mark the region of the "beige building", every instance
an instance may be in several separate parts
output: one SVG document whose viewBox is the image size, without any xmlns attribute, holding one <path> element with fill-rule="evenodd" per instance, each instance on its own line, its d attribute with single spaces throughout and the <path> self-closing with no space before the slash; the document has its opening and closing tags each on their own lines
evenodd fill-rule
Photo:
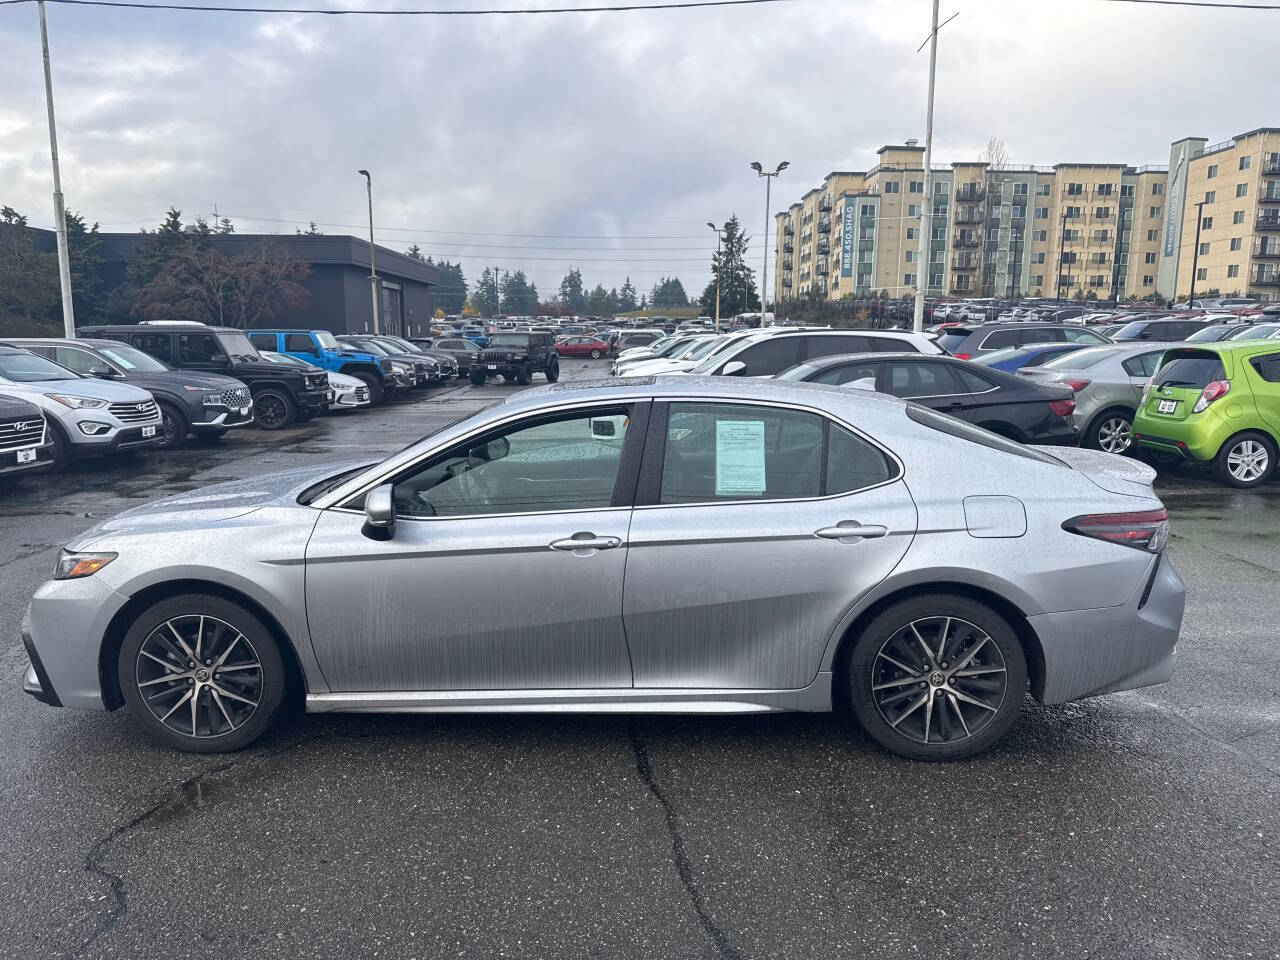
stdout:
<svg viewBox="0 0 1280 960">
<path fill-rule="evenodd" d="M 1083 163 L 1064 163 L 1049 167 L 990 167 L 985 163 L 963 162 L 933 168 L 927 218 L 922 146 L 914 141 L 880 148 L 877 165 L 866 172 L 835 172 L 776 217 L 775 300 L 912 294 L 920 283 L 931 296 L 1142 298 L 1157 295 L 1186 297 L 1194 271 L 1197 293 L 1250 294 L 1265 299 L 1280 299 L 1280 130 L 1262 128 L 1206 150 L 1202 139 L 1175 142 L 1169 166 Z M 930 231 L 924 264 L 919 262 L 919 230 Z M 1194 238 L 1200 200 L 1205 201 L 1199 243 Z"/>
</svg>

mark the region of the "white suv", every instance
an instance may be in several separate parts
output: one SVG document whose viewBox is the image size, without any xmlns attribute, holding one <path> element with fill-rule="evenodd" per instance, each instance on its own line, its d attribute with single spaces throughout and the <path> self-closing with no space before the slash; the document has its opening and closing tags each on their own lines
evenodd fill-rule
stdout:
<svg viewBox="0 0 1280 960">
<path fill-rule="evenodd" d="M 798 363 L 824 356 L 864 352 L 911 352 L 934 355 L 944 352 L 932 339 L 920 334 L 903 331 L 853 329 L 848 330 L 830 329 L 792 331 L 782 328 L 776 333 L 760 333 L 744 338 L 730 347 L 716 352 L 688 372 L 692 374 L 759 377 L 771 377 Z"/>
</svg>

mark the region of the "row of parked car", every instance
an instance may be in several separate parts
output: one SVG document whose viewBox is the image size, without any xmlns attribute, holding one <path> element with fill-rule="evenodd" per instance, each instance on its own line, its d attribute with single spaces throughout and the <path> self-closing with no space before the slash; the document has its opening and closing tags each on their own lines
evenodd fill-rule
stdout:
<svg viewBox="0 0 1280 960">
<path fill-rule="evenodd" d="M 680 374 L 765 377 L 859 387 L 907 399 L 1023 444 L 1081 445 L 1117 455 L 1142 452 L 1158 466 L 1208 462 L 1221 482 L 1247 488 L 1265 482 L 1275 468 L 1280 440 L 1280 335 L 1220 340 L 1179 338 L 1113 340 L 1092 329 L 1063 324 L 993 323 L 935 337 L 900 331 L 778 327 L 720 335 L 677 335 L 619 354 L 610 369 L 616 377 Z M 1239 330 L 1261 330 L 1267 325 L 1240 323 Z M 1198 320 L 1201 332 L 1212 327 Z"/>
<path fill-rule="evenodd" d="M 444 383 L 459 375 L 459 363 L 450 352 L 390 336 L 335 336 L 326 330 L 242 330 L 174 322 L 85 327 L 78 338 L 11 338 L 0 342 L 0 474 L 61 467 L 73 459 L 150 447 L 179 448 L 191 438 L 216 440 L 232 429 L 249 426 L 275 431 L 331 411 L 351 410 L 387 402 L 409 390 Z"/>
</svg>

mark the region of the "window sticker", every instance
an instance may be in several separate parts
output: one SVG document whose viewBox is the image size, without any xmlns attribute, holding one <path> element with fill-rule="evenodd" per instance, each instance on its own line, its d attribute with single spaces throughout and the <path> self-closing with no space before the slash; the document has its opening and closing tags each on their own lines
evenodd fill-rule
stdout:
<svg viewBox="0 0 1280 960">
<path fill-rule="evenodd" d="M 715 492 L 717 496 L 744 495 L 758 496 L 764 493 L 766 486 L 764 433 L 764 421 L 716 420 Z"/>
</svg>

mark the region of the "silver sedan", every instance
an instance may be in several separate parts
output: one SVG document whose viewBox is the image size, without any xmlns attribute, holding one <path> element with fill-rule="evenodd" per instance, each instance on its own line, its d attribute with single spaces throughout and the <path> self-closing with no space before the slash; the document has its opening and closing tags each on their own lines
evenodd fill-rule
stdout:
<svg viewBox="0 0 1280 960">
<path fill-rule="evenodd" d="M 1024 447 L 938 413 L 881 395 L 815 384 L 685 377 L 609 381 L 529 390 L 443 429 L 381 462 L 338 465 L 222 484 L 126 511 L 69 542 L 24 617 L 27 692 L 50 704 L 101 710 L 126 706 L 141 728 L 180 749 L 211 752 L 243 748 L 267 728 L 294 687 L 309 711 L 737 713 L 828 710 L 846 701 L 868 732 L 888 749 L 915 759 L 950 759 L 982 751 L 1009 729 L 1027 692 L 1047 704 L 1160 682 L 1171 677 L 1184 603 L 1184 587 L 1163 551 L 1169 524 L 1146 465 L 1095 451 Z"/>
</svg>

